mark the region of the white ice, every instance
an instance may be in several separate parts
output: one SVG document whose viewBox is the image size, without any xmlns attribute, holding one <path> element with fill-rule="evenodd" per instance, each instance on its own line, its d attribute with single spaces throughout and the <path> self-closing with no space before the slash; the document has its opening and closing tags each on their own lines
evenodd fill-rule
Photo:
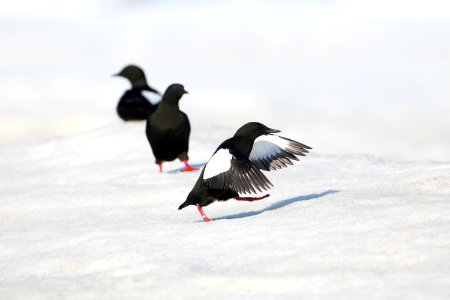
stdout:
<svg viewBox="0 0 450 300">
<path fill-rule="evenodd" d="M 449 116 L 450 6 L 446 1 L 348 1 L 153 1 L 0 1 L 0 225 L 0 299 L 450 299 L 450 129 Z M 189 92 L 179 104 L 192 120 L 190 162 L 197 167 L 205 163 L 219 144 L 247 121 L 259 121 L 289 137 L 314 148 L 308 156 L 286 169 L 265 173 L 274 186 L 269 198 L 251 203 L 231 200 L 204 207 L 205 213 L 216 221 L 205 224 L 194 206 L 178 211 L 200 172 L 181 173 L 182 162 L 165 163 L 165 172 L 159 173 L 144 134 L 144 122 L 122 123 L 115 114 L 115 105 L 128 83 L 111 75 L 130 62 L 144 67 L 151 85 L 162 91 L 172 82 L 182 82 Z"/>
</svg>

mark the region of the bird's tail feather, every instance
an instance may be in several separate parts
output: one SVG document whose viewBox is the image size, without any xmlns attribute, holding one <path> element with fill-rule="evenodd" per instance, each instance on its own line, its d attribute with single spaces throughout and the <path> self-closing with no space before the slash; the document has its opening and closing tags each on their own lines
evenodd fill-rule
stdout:
<svg viewBox="0 0 450 300">
<path fill-rule="evenodd" d="M 187 199 L 186 201 L 181 204 L 178 209 L 179 210 L 180 210 L 186 207 L 187 206 L 191 205 Z"/>
</svg>

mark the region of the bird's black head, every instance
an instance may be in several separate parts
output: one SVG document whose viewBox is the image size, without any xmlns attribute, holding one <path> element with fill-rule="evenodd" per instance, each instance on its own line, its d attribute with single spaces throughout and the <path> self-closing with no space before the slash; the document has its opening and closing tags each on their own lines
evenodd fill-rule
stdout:
<svg viewBox="0 0 450 300">
<path fill-rule="evenodd" d="M 262 135 L 266 135 L 281 132 L 278 130 L 269 128 L 263 124 L 262 124 L 258 122 L 249 122 L 241 127 L 237 130 L 234 136 L 237 137 L 244 137 L 253 140 Z"/>
<path fill-rule="evenodd" d="M 113 75 L 123 77 L 129 80 L 132 85 L 133 88 L 140 88 L 155 93 L 160 94 L 159 92 L 148 85 L 146 79 L 144 71 L 139 67 L 135 65 L 126 65 L 120 72 L 116 74 Z"/>
<path fill-rule="evenodd" d="M 171 84 L 166 90 L 163 96 L 163 100 L 170 102 L 173 102 L 178 103 L 178 102 L 184 94 L 185 94 L 189 93 L 185 90 L 183 85 L 175 83 L 176 84 Z"/>
<path fill-rule="evenodd" d="M 143 70 L 139 67 L 135 65 L 126 65 L 120 72 L 116 74 L 113 75 L 123 77 L 129 80 L 132 84 L 134 87 L 136 84 L 143 85 L 147 85 L 145 74 Z"/>
</svg>

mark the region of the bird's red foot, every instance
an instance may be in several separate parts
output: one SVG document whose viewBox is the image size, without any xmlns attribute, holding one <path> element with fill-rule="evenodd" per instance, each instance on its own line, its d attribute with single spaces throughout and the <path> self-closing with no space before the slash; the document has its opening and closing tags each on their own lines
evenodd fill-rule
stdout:
<svg viewBox="0 0 450 300">
<path fill-rule="evenodd" d="M 199 168 L 193 167 L 190 165 L 189 164 L 187 161 L 184 161 L 185 167 L 182 171 L 183 172 L 187 172 L 192 171 L 199 170 Z"/>
<path fill-rule="evenodd" d="M 254 201 L 261 200 L 270 196 L 270 194 L 267 194 L 261 197 L 242 197 L 238 196 L 234 198 L 235 200 L 242 201 L 247 201 L 251 202 Z"/>
<path fill-rule="evenodd" d="M 213 220 L 215 219 L 211 219 L 207 217 L 205 213 L 204 213 L 202 208 L 201 206 L 197 206 L 198 210 L 202 216 L 205 222 L 215 221 Z"/>
<path fill-rule="evenodd" d="M 158 163 L 159 169 L 161 173 L 162 171 L 162 163 Z"/>
</svg>

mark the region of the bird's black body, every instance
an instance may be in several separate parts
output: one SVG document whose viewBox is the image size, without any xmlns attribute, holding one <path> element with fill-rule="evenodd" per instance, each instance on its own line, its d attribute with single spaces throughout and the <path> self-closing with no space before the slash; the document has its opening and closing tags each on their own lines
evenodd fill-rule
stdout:
<svg viewBox="0 0 450 300">
<path fill-rule="evenodd" d="M 179 109 L 179 101 L 183 95 L 187 93 L 181 84 L 172 84 L 167 89 L 163 96 L 161 101 L 154 113 L 148 117 L 146 127 L 146 134 L 154 155 L 156 164 L 161 164 L 166 161 L 172 161 L 177 158 L 183 161 L 187 164 L 188 157 L 189 139 L 191 129 L 189 120 L 186 114 Z"/>
<path fill-rule="evenodd" d="M 150 114 L 152 114 L 156 109 L 157 105 L 154 105 L 147 100 L 142 94 L 143 88 L 133 88 L 126 91 L 120 100 L 117 106 L 117 112 L 120 117 L 125 121 L 136 120 L 146 120 Z"/>
<path fill-rule="evenodd" d="M 130 81 L 132 88 L 126 91 L 120 99 L 116 109 L 118 114 L 124 121 L 137 120 L 146 120 L 150 114 L 152 114 L 156 109 L 157 105 L 153 105 L 142 93 L 144 91 L 148 91 L 159 94 L 159 92 L 148 85 L 146 79 L 144 72 L 138 66 L 130 65 L 125 67 L 122 71 L 114 76 L 120 76 L 126 78 Z"/>
<path fill-rule="evenodd" d="M 172 161 L 179 157 L 182 160 L 187 160 L 188 158 L 187 154 L 189 145 L 190 128 L 190 124 L 186 114 L 180 111 L 177 113 L 168 108 L 168 111 L 162 108 L 151 115 L 147 122 L 146 131 L 147 137 L 150 144 L 157 163 L 167 161 Z"/>
<path fill-rule="evenodd" d="M 232 198 L 238 200 L 251 201 L 263 199 L 269 195 L 257 198 L 239 197 L 239 193 L 254 193 L 271 188 L 272 184 L 260 170 L 273 170 L 282 168 L 292 164 L 292 160 L 299 160 L 295 155 L 304 156 L 311 148 L 305 145 L 283 137 L 272 135 L 278 131 L 256 122 L 250 122 L 241 127 L 232 138 L 226 140 L 217 148 L 210 160 L 203 169 L 197 181 L 185 202 L 180 205 L 179 210 L 192 204 L 197 206 L 205 221 L 210 221 L 203 212 L 202 208 L 216 201 L 225 201 Z M 261 136 L 271 136 L 268 141 L 254 141 Z"/>
<path fill-rule="evenodd" d="M 208 187 L 204 182 L 203 178 L 204 172 L 204 168 L 200 175 L 200 176 L 191 192 L 188 195 L 187 200 L 178 208 L 181 209 L 189 205 L 197 205 L 202 207 L 207 206 L 217 200 L 220 201 L 225 201 L 239 196 L 238 193 L 229 188 L 225 188 L 221 189 Z"/>
</svg>

